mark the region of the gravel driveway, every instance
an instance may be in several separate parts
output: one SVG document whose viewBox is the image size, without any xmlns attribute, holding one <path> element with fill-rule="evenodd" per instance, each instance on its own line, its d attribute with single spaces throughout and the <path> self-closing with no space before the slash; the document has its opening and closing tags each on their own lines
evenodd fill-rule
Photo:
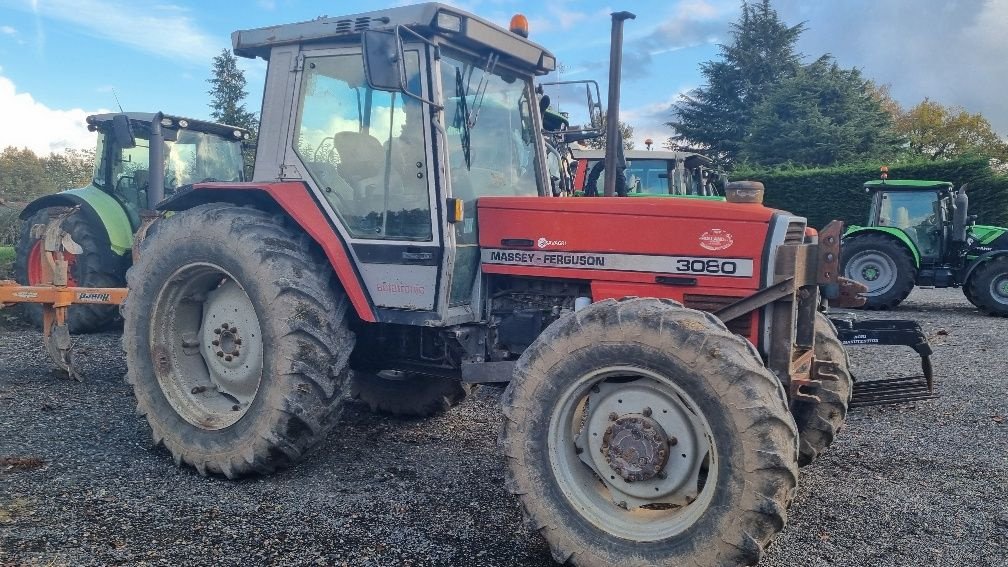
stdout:
<svg viewBox="0 0 1008 567">
<path fill-rule="evenodd" d="M 187 468 L 177 469 L 166 452 L 153 449 L 147 424 L 135 415 L 117 334 L 78 337 L 83 384 L 53 377 L 36 332 L 0 331 L 0 565 L 246 565 L 250 564 L 401 565 L 552 565 L 546 544 L 523 527 L 516 502 L 505 494 L 496 438 L 501 418 L 497 404 L 498 390 L 487 387 L 443 417 L 422 422 L 373 416 L 362 407 L 349 405 L 340 426 L 314 454 L 294 468 L 268 478 L 236 482 L 203 478 Z M 1008 566 L 1008 320 L 982 317 L 954 290 L 916 290 L 898 311 L 876 316 L 918 319 L 932 340 L 941 399 L 894 407 L 855 410 L 832 451 L 803 471 L 788 525 L 760 565 L 947 565 Z M 907 347 L 851 350 L 856 375 L 911 374 L 919 371 L 916 355 Z"/>
</svg>

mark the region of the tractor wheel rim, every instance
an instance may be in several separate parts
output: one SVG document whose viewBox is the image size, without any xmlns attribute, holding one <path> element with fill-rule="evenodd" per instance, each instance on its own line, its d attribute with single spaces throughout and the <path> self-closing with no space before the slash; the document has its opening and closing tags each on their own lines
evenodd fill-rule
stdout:
<svg viewBox="0 0 1008 567">
<path fill-rule="evenodd" d="M 573 508 L 599 529 L 618 537 L 635 541 L 656 541 L 679 534 L 697 522 L 711 503 L 717 484 L 717 454 L 712 431 L 700 408 L 674 381 L 656 372 L 638 367 L 616 366 L 597 370 L 581 377 L 563 393 L 551 416 L 548 437 L 548 459 L 554 479 Z"/>
<path fill-rule="evenodd" d="M 897 277 L 897 268 L 895 262 L 886 254 L 875 251 L 864 251 L 856 254 L 848 261 L 846 270 L 845 277 L 863 284 L 868 288 L 864 295 L 869 296 L 877 296 L 886 293 L 895 285 Z"/>
<path fill-rule="evenodd" d="M 32 246 L 27 258 L 27 285 L 40 285 L 44 284 L 44 273 L 42 256 L 43 252 L 43 241 L 39 238 Z M 77 255 L 67 253 L 63 253 L 67 263 L 67 287 L 77 287 L 77 282 L 74 276 L 74 269 L 77 259 Z"/>
<path fill-rule="evenodd" d="M 991 296 L 994 300 L 1003 305 L 1008 305 L 1008 274 L 1001 274 L 993 279 L 991 282 Z"/>
<path fill-rule="evenodd" d="M 253 404 L 262 382 L 263 364 L 263 339 L 258 317 L 248 294 L 226 270 L 212 264 L 194 263 L 185 266 L 176 271 L 163 286 L 158 296 L 151 322 L 151 343 L 158 383 L 166 399 L 178 415 L 194 426 L 208 430 L 224 429 L 239 421 Z"/>
</svg>

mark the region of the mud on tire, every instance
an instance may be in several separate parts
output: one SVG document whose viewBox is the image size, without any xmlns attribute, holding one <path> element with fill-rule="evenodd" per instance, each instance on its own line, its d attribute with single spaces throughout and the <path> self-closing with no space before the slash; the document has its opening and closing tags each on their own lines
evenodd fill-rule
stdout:
<svg viewBox="0 0 1008 567">
<path fill-rule="evenodd" d="M 212 202 L 158 221 L 143 243 L 139 261 L 128 273 L 129 296 L 125 305 L 124 347 L 128 365 L 127 381 L 133 386 L 138 413 L 147 417 L 155 444 L 165 446 L 177 462 L 194 466 L 200 474 L 223 474 L 231 479 L 256 472 L 269 472 L 295 462 L 326 435 L 337 419 L 348 374 L 347 363 L 355 339 L 347 324 L 348 303 L 325 259 L 303 232 L 289 227 L 283 218 L 252 208 Z M 218 348 L 240 365 L 226 368 L 214 361 Z M 229 315 L 232 305 L 242 328 Z"/>
<path fill-rule="evenodd" d="M 633 564 L 690 565 L 755 565 L 772 538 L 783 528 L 797 481 L 797 433 L 780 383 L 764 366 L 750 343 L 726 330 L 722 323 L 707 313 L 686 309 L 671 300 L 628 299 L 598 302 L 552 324 L 519 359 L 513 380 L 505 391 L 501 445 L 506 457 L 507 489 L 519 499 L 528 528 L 543 534 L 556 560 L 586 567 Z M 621 484 L 632 471 L 632 461 L 619 461 L 633 445 L 633 439 L 659 440 L 643 468 L 660 462 L 662 447 L 669 445 L 669 460 L 659 474 L 646 479 L 630 475 L 631 483 Z M 663 483 L 681 475 L 677 465 L 700 458 L 699 473 L 663 498 L 631 497 L 632 502 L 621 501 L 623 489 L 639 494 L 665 490 Z M 616 445 L 614 431 L 630 444 L 613 453 L 604 443 L 599 450 L 617 466 L 593 457 L 599 436 Z M 665 419 L 667 409 L 687 422 L 704 426 L 696 431 L 674 430 Z M 567 445 L 557 442 L 566 435 L 577 440 Z M 610 429 L 592 431 L 600 421 Z M 695 499 L 681 493 L 696 490 Z"/>
<path fill-rule="evenodd" d="M 838 337 L 834 327 L 825 314 L 816 312 L 815 331 L 815 359 L 832 363 L 829 367 L 822 367 L 820 389 L 815 393 L 820 399 L 819 403 L 796 402 L 792 410 L 800 437 L 798 462 L 800 466 L 806 466 L 812 462 L 831 445 L 837 435 L 844 425 L 852 392 L 853 386 L 848 356 Z"/>
<path fill-rule="evenodd" d="M 379 412 L 402 416 L 427 417 L 439 414 L 459 403 L 468 395 L 471 386 L 452 379 L 406 372 L 387 371 L 375 372 L 354 371 L 351 376 L 350 385 L 351 398 L 363 402 L 374 412 Z"/>
<path fill-rule="evenodd" d="M 104 227 L 94 225 L 80 212 L 63 220 L 62 227 L 83 250 L 83 254 L 75 257 L 68 274 L 78 287 L 122 287 L 125 283 L 125 274 L 129 256 L 120 256 L 112 252 Z M 118 306 L 77 304 L 68 309 L 68 325 L 71 334 L 88 333 L 98 331 L 110 325 L 118 316 Z M 49 223 L 49 209 L 42 209 L 21 223 L 21 228 L 16 248 L 15 269 L 15 279 L 23 285 L 37 284 L 29 274 L 30 256 L 38 251 L 34 246 L 40 241 L 31 237 L 32 225 Z M 42 327 L 42 309 L 38 304 L 24 304 L 24 311 L 34 326 Z"/>
</svg>

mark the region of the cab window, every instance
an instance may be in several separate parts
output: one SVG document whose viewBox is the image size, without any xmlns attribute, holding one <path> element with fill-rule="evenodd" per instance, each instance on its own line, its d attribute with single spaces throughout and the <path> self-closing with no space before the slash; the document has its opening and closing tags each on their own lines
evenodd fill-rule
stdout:
<svg viewBox="0 0 1008 567">
<path fill-rule="evenodd" d="M 294 149 L 311 176 L 350 233 L 355 237 L 373 239 L 432 240 L 432 227 L 429 200 L 423 118 L 427 106 L 402 94 L 370 90 L 364 79 L 360 53 L 305 58 L 296 125 L 297 138 Z M 408 79 L 419 90 L 419 53 L 407 50 L 405 60 Z"/>
</svg>

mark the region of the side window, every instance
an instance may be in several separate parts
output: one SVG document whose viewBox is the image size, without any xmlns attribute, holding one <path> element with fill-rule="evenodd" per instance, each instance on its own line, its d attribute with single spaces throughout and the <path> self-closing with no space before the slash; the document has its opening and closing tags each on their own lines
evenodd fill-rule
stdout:
<svg viewBox="0 0 1008 567">
<path fill-rule="evenodd" d="M 426 157 L 423 123 L 424 105 L 401 94 L 370 90 L 364 80 L 361 55 L 357 54 L 305 57 L 296 128 L 298 137 L 295 150 L 310 174 L 349 231 L 356 237 L 385 239 L 432 240 L 432 229 L 428 191 Z M 414 85 L 419 85 L 419 54 L 415 51 L 406 51 L 407 79 Z"/>
</svg>

